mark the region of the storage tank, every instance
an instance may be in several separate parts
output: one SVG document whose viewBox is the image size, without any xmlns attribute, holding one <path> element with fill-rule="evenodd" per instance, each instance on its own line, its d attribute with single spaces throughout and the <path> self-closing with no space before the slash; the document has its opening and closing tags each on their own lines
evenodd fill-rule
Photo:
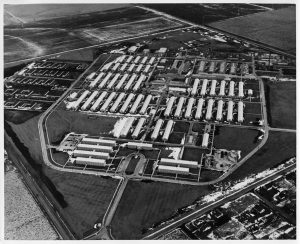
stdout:
<svg viewBox="0 0 300 244">
<path fill-rule="evenodd" d="M 208 133 L 204 133 L 203 135 L 202 142 L 202 146 L 203 148 L 207 148 L 208 146 L 209 134 Z"/>
<path fill-rule="evenodd" d="M 173 120 L 169 120 L 167 124 L 166 128 L 163 135 L 163 141 L 167 141 L 168 140 L 172 129 L 174 124 L 174 121 Z"/>
<path fill-rule="evenodd" d="M 226 81 L 224 80 L 222 80 L 220 85 L 219 96 L 225 96 L 225 89 Z"/>
<path fill-rule="evenodd" d="M 101 112 L 105 112 L 107 109 L 109 105 L 115 97 L 116 95 L 115 91 L 114 93 L 113 91 L 109 96 L 105 102 L 102 106 L 100 110 Z"/>
<path fill-rule="evenodd" d="M 133 117 L 128 117 L 126 120 L 126 122 L 120 134 L 121 137 L 125 137 L 129 134 L 128 133 L 132 126 L 135 120 L 135 118 Z"/>
<path fill-rule="evenodd" d="M 228 96 L 233 97 L 234 95 L 234 88 L 235 82 L 234 81 L 230 81 L 229 93 Z"/>
<path fill-rule="evenodd" d="M 144 103 L 140 111 L 140 114 L 143 114 L 141 115 L 145 114 L 145 113 L 152 98 L 152 95 L 148 95 L 144 102 Z"/>
<path fill-rule="evenodd" d="M 202 112 L 204 101 L 203 97 L 202 99 L 201 97 L 198 101 L 197 110 L 196 109 L 195 119 L 200 119 L 202 116 Z"/>
<path fill-rule="evenodd" d="M 99 97 L 98 97 L 96 101 L 93 105 L 90 110 L 92 111 L 96 111 L 99 107 L 100 104 L 106 96 L 107 94 L 107 93 L 105 90 L 104 93 L 103 91 Z"/>
<path fill-rule="evenodd" d="M 212 116 L 212 110 L 214 102 L 214 101 L 213 99 L 209 99 L 207 107 L 206 115 L 205 119 L 207 120 L 211 120 Z"/>
<path fill-rule="evenodd" d="M 110 71 L 102 81 L 98 87 L 101 88 L 103 88 L 106 84 L 110 78 L 112 74 Z"/>
<path fill-rule="evenodd" d="M 210 92 L 210 96 L 215 96 L 215 93 L 217 81 L 216 80 L 212 80 Z"/>
<path fill-rule="evenodd" d="M 239 101 L 238 104 L 238 122 L 241 123 L 244 121 L 243 112 L 244 107 L 244 103 L 241 101 Z"/>
<path fill-rule="evenodd" d="M 200 83 L 200 81 L 197 77 L 194 81 L 193 87 L 191 93 L 191 95 L 194 95 L 192 96 L 196 95 L 199 83 Z"/>
<path fill-rule="evenodd" d="M 224 102 L 221 100 L 218 101 L 217 114 L 216 119 L 217 121 L 221 121 L 223 116 L 223 106 Z"/>
<path fill-rule="evenodd" d="M 132 133 L 132 138 L 136 139 L 139 135 L 142 128 L 146 120 L 145 118 L 140 118 L 138 123 L 134 130 L 133 135 Z"/>
<path fill-rule="evenodd" d="M 243 89 L 244 85 L 244 82 L 240 81 L 239 84 L 239 91 L 238 95 L 241 99 L 242 98 L 244 97 L 244 93 Z"/>
<path fill-rule="evenodd" d="M 127 83 L 124 88 L 125 91 L 129 90 L 132 84 L 136 78 L 138 76 L 135 74 L 133 74 Z"/>
<path fill-rule="evenodd" d="M 190 119 L 191 118 L 191 114 L 195 99 L 193 98 L 189 98 L 188 104 L 186 109 L 185 116 L 186 119 Z"/>
<path fill-rule="evenodd" d="M 135 95 L 132 93 L 130 93 L 129 96 L 128 96 L 120 110 L 120 113 L 125 113 L 131 101 L 134 97 Z"/>
<path fill-rule="evenodd" d="M 135 85 L 134 84 L 133 91 L 137 91 L 140 87 L 141 83 L 145 80 L 146 76 L 142 74 L 139 78 L 136 84 Z"/>
<path fill-rule="evenodd" d="M 163 121 L 164 120 L 160 119 L 157 121 L 151 136 L 151 140 L 156 140 L 159 134 L 159 132 L 163 124 Z"/>
<path fill-rule="evenodd" d="M 81 108 L 81 110 L 86 110 L 89 105 L 94 99 L 98 94 L 98 91 L 94 91 L 91 95 L 83 105 Z"/>
<path fill-rule="evenodd" d="M 200 94 L 203 96 L 207 93 L 206 92 L 208 81 L 207 79 L 204 79 L 202 85 Z"/>
<path fill-rule="evenodd" d="M 182 108 L 185 101 L 185 98 L 184 97 L 180 97 L 179 101 L 177 105 L 176 112 L 175 110 L 175 114 L 174 116 L 178 118 L 181 116 Z"/>
<path fill-rule="evenodd" d="M 118 79 L 120 75 L 120 73 L 116 73 L 118 74 L 115 74 L 114 78 L 111 80 L 107 87 L 107 89 L 111 89 L 114 85 L 115 83 Z"/>
<path fill-rule="evenodd" d="M 114 103 L 110 110 L 111 113 L 115 113 L 119 105 L 125 96 L 127 94 L 123 93 L 120 93 L 118 97 Z"/>
<path fill-rule="evenodd" d="M 227 114 L 227 121 L 230 122 L 233 120 L 233 109 L 234 103 L 233 101 L 229 101 L 228 103 Z"/>
<path fill-rule="evenodd" d="M 137 56 L 134 61 L 135 64 L 138 63 L 139 59 L 140 61 L 141 56 Z"/>
<path fill-rule="evenodd" d="M 173 97 L 170 97 L 167 103 L 167 105 L 166 109 L 164 113 L 164 116 L 167 117 L 169 116 L 171 111 L 176 98 L 177 97 L 171 96 Z"/>
<path fill-rule="evenodd" d="M 130 110 L 131 115 L 132 114 L 135 114 L 138 106 L 139 106 L 141 102 L 144 97 L 144 96 L 143 94 L 139 94 L 133 105 Z"/>
<path fill-rule="evenodd" d="M 118 90 L 122 87 L 128 76 L 127 72 L 126 74 L 123 75 L 123 76 L 116 87 L 115 86 L 116 90 Z"/>
</svg>

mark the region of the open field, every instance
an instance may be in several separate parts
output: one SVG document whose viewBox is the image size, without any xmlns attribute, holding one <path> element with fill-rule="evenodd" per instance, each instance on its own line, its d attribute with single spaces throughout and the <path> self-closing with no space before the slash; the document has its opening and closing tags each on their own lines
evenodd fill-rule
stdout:
<svg viewBox="0 0 300 244">
<path fill-rule="evenodd" d="M 111 179 L 104 179 L 100 177 L 94 176 L 62 172 L 50 169 L 42 163 L 42 159 L 37 123 L 39 116 L 36 116 L 21 124 L 5 123 L 5 129 L 9 136 L 13 139 L 14 143 L 18 149 L 17 152 L 9 143 L 7 139 L 5 147 L 12 161 L 17 160 L 23 162 L 39 184 L 47 196 L 53 201 L 54 205 L 58 210 L 63 219 L 65 220 L 77 237 L 81 238 L 83 233 L 91 229 L 96 222 L 101 222 L 113 194 L 119 181 Z"/>
<path fill-rule="evenodd" d="M 259 12 L 266 11 L 266 9 L 256 6 L 245 4 L 188 4 L 145 4 L 146 7 L 152 8 L 159 11 L 193 22 L 197 24 L 204 24 L 209 23 L 215 21 L 222 20 L 235 17 L 241 15 L 245 15 L 254 13 Z"/>
<path fill-rule="evenodd" d="M 140 239 L 145 229 L 150 227 L 154 224 L 171 216 L 176 210 L 189 204 L 210 191 L 208 186 L 199 187 L 158 182 L 147 183 L 143 182 L 129 181 L 124 192 L 115 214 L 111 225 L 112 227 L 112 234 L 115 239 Z"/>
<path fill-rule="evenodd" d="M 291 54 L 295 55 L 296 49 L 296 11 L 295 7 L 290 7 L 282 9 L 249 15 L 232 19 L 225 20 L 216 22 L 209 24 L 212 27 L 233 34 L 259 42 L 279 49 L 287 52 Z"/>
<path fill-rule="evenodd" d="M 46 124 L 48 134 L 50 143 L 54 143 L 63 139 L 64 135 L 70 132 L 82 133 L 92 135 L 104 136 L 108 136 L 108 133 L 113 130 L 115 124 L 119 117 L 109 117 L 99 116 L 95 118 L 90 118 L 85 114 L 76 112 L 61 110 L 55 110 L 48 118 Z M 59 124 L 61 126 L 56 126 Z"/>
<path fill-rule="evenodd" d="M 261 172 L 266 169 L 273 167 L 279 164 L 296 155 L 296 133 L 276 132 L 271 131 L 269 134 L 269 137 L 265 145 L 253 156 L 249 159 L 241 166 L 229 176 L 224 181 L 231 181 L 240 180 L 251 174 L 255 174 Z"/>
<path fill-rule="evenodd" d="M 59 210 L 67 223 L 68 223 L 73 231 L 81 238 L 85 232 L 93 228 L 95 223 L 101 223 L 108 206 L 117 187 L 118 181 L 110 178 L 109 179 L 105 179 L 98 176 L 76 174 L 61 172 L 49 168 L 45 168 L 45 172 L 57 189 L 63 196 L 64 200 L 67 205 L 66 207 L 59 206 Z"/>
<path fill-rule="evenodd" d="M 257 130 L 240 128 L 231 127 L 218 126 L 216 129 L 214 140 L 214 148 L 218 149 L 239 150 L 241 151 L 241 156 L 243 157 L 245 156 L 255 148 L 258 144 L 259 143 L 255 140 L 258 135 L 259 132 Z"/>
<path fill-rule="evenodd" d="M 64 16 L 64 17 L 72 15 L 82 14 L 86 14 L 91 12 L 106 11 L 111 9 L 120 8 L 128 6 L 128 4 L 15 4 L 9 5 L 11 4 L 4 4 L 5 15 L 9 16 L 8 12 L 13 16 L 25 23 L 39 21 L 39 20 L 56 18 Z M 4 21 L 4 25 L 9 25 L 15 23 L 15 21 L 11 22 L 6 19 Z"/>
<path fill-rule="evenodd" d="M 4 197 L 5 219 L 5 240 L 48 240 L 59 239 L 59 237 L 34 199 L 24 183 L 23 178 L 20 173 L 12 163 L 7 159 L 4 164 L 5 165 L 4 186 Z"/>
<path fill-rule="evenodd" d="M 5 63 L 57 53 L 75 49 L 98 45 L 107 41 L 118 40 L 130 37 L 143 35 L 180 26 L 181 24 L 158 16 L 148 11 L 133 7 L 128 7 L 119 9 L 75 15 L 47 20 L 42 20 L 25 24 L 22 27 L 18 26 L 6 26 L 4 29 L 4 55 Z"/>
<path fill-rule="evenodd" d="M 266 90 L 265 88 L 267 103 L 268 115 L 268 119 L 269 123 L 272 127 L 285 128 L 296 129 L 296 82 L 284 82 L 282 83 L 265 83 Z"/>
</svg>

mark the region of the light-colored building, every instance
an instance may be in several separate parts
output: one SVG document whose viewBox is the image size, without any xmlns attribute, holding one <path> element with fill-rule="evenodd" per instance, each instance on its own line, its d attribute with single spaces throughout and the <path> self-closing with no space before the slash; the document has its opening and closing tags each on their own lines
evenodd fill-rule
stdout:
<svg viewBox="0 0 300 244">
<path fill-rule="evenodd" d="M 133 117 L 128 117 L 124 126 L 121 132 L 120 136 L 122 137 L 126 137 L 128 135 L 129 131 L 131 128 L 135 120 L 135 118 Z"/>
<path fill-rule="evenodd" d="M 124 93 L 120 93 L 118 97 L 111 108 L 110 107 L 110 111 L 111 113 L 115 113 L 121 102 L 122 101 L 126 94 Z"/>
<path fill-rule="evenodd" d="M 225 96 L 225 91 L 226 81 L 224 80 L 222 80 L 220 85 L 219 96 Z"/>
<path fill-rule="evenodd" d="M 233 109 L 234 103 L 233 101 L 229 101 L 228 103 L 227 114 L 227 121 L 230 122 L 233 120 Z"/>
<path fill-rule="evenodd" d="M 171 111 L 176 98 L 177 97 L 171 96 L 173 97 L 170 97 L 167 103 L 167 105 L 166 109 L 164 113 L 165 118 L 166 117 L 170 116 L 170 113 Z"/>
<path fill-rule="evenodd" d="M 203 97 L 202 99 L 201 97 L 198 101 L 197 109 L 196 110 L 195 119 L 200 119 L 202 116 L 202 112 L 204 101 Z"/>
<path fill-rule="evenodd" d="M 137 76 L 136 74 L 133 74 L 127 83 L 124 88 L 125 91 L 129 90 L 135 80 Z"/>
<path fill-rule="evenodd" d="M 130 93 L 126 99 L 120 110 L 120 113 L 125 113 L 128 107 L 135 95 L 132 93 Z"/>
<path fill-rule="evenodd" d="M 221 121 L 223 117 L 223 104 L 224 104 L 223 100 L 219 100 L 218 102 L 217 113 L 216 120 Z"/>
<path fill-rule="evenodd" d="M 139 94 L 136 99 L 130 110 L 130 111 L 131 114 L 135 114 L 138 106 L 139 106 L 141 102 L 144 97 L 144 96 L 143 94 Z"/>
<path fill-rule="evenodd" d="M 111 146 L 107 146 L 91 144 L 90 144 L 81 143 L 77 145 L 77 149 L 87 151 L 97 151 L 110 153 L 113 152 L 113 148 Z"/>
<path fill-rule="evenodd" d="M 115 88 L 117 90 L 118 90 L 122 87 L 124 83 L 127 79 L 128 76 L 130 76 L 126 73 L 127 74 L 124 74 L 119 82 Z"/>
<path fill-rule="evenodd" d="M 100 103 L 103 101 L 107 94 L 107 93 L 105 90 L 104 93 L 103 91 L 99 97 L 98 97 L 96 101 L 93 105 L 90 110 L 92 111 L 96 111 L 99 107 Z"/>
<path fill-rule="evenodd" d="M 179 166 L 177 165 L 189 168 L 197 168 L 198 166 L 198 162 L 196 161 L 183 160 L 177 159 L 165 158 L 161 158 L 160 163 L 158 164 L 162 165 L 177 166 Z"/>
<path fill-rule="evenodd" d="M 244 82 L 240 81 L 239 84 L 239 88 L 238 97 L 243 98 L 244 96 L 244 89 L 243 91 L 244 86 Z"/>
<path fill-rule="evenodd" d="M 83 144 L 83 143 L 87 144 L 91 144 L 100 145 L 109 146 L 113 147 L 117 145 L 115 140 L 111 140 L 95 138 L 85 137 L 81 140 L 81 142 L 79 143 Z"/>
<path fill-rule="evenodd" d="M 241 123 L 245 120 L 244 119 L 243 113 L 244 113 L 243 111 L 244 107 L 244 103 L 241 101 L 239 101 L 238 104 L 238 122 Z"/>
<path fill-rule="evenodd" d="M 192 110 L 194 103 L 195 99 L 193 98 L 189 98 L 187 107 L 185 113 L 185 117 L 186 119 L 190 119 L 191 117 Z"/>
<path fill-rule="evenodd" d="M 103 159 L 94 158 L 80 157 L 76 157 L 75 162 L 76 164 L 85 165 L 95 166 L 99 166 L 103 167 L 106 166 L 106 161 Z"/>
<path fill-rule="evenodd" d="M 146 119 L 144 118 L 140 118 L 138 123 L 134 130 L 133 135 L 132 133 L 132 138 L 136 139 L 138 137 L 143 126 L 146 121 Z"/>
<path fill-rule="evenodd" d="M 152 99 L 152 95 L 149 94 L 145 100 L 143 105 L 139 113 L 143 115 L 144 114 L 145 114 L 148 107 Z"/>
<path fill-rule="evenodd" d="M 114 86 L 120 75 L 120 73 L 119 73 L 115 74 L 115 75 L 108 85 L 107 88 L 108 89 L 110 89 Z"/>
<path fill-rule="evenodd" d="M 151 140 L 156 140 L 159 134 L 159 133 L 164 121 L 161 119 L 157 120 L 157 121 L 151 136 Z"/>
<path fill-rule="evenodd" d="M 173 120 L 169 120 L 165 129 L 163 136 L 163 141 L 167 141 L 168 140 L 172 130 L 174 123 L 174 121 Z"/>
<path fill-rule="evenodd" d="M 104 159 L 108 159 L 109 157 L 109 153 L 105 152 L 90 151 L 82 150 L 75 149 L 73 152 L 73 156 L 78 157 L 90 157 Z"/>
<path fill-rule="evenodd" d="M 87 109 L 87 108 L 94 99 L 98 94 L 99 93 L 98 91 L 94 91 L 91 95 L 86 101 L 81 108 L 82 111 L 83 109 L 83 111 Z"/>
<path fill-rule="evenodd" d="M 163 173 L 180 174 L 184 175 L 188 175 L 189 173 L 189 168 L 180 167 L 176 167 L 163 165 L 158 165 L 158 172 Z"/>
<path fill-rule="evenodd" d="M 216 91 L 216 87 L 217 81 L 216 80 L 212 80 L 211 84 L 210 95 L 211 96 L 215 96 L 216 94 L 215 89 Z"/>
<path fill-rule="evenodd" d="M 204 133 L 202 139 L 202 146 L 203 148 L 207 148 L 208 147 L 209 135 L 208 133 Z"/>
<path fill-rule="evenodd" d="M 180 97 L 179 101 L 177 105 L 177 108 L 176 108 L 174 116 L 177 118 L 179 118 L 181 116 L 182 110 L 183 105 L 185 101 L 185 98 L 184 97 Z"/>
<path fill-rule="evenodd" d="M 209 99 L 207 107 L 206 115 L 205 119 L 207 120 L 211 120 L 212 116 L 212 109 L 214 104 L 214 100 L 213 99 Z"/>
<path fill-rule="evenodd" d="M 236 94 L 234 94 L 234 90 L 235 82 L 234 81 L 230 81 L 229 86 L 229 91 L 228 96 L 232 97 Z"/>
<path fill-rule="evenodd" d="M 191 95 L 194 95 L 192 96 L 196 95 L 198 88 L 198 84 L 199 86 L 200 81 L 197 77 L 194 81 L 193 86 L 191 93 Z"/>
<path fill-rule="evenodd" d="M 112 74 L 113 73 L 109 72 L 102 81 L 98 87 L 101 88 L 103 88 L 106 84 L 112 75 Z"/>
<path fill-rule="evenodd" d="M 110 104 L 114 98 L 115 98 L 116 94 L 115 92 L 112 92 L 107 99 L 100 109 L 100 112 L 105 112 Z"/>
<path fill-rule="evenodd" d="M 204 79 L 202 83 L 202 85 L 200 95 L 204 96 L 206 93 L 206 92 L 208 81 L 207 79 Z"/>
</svg>

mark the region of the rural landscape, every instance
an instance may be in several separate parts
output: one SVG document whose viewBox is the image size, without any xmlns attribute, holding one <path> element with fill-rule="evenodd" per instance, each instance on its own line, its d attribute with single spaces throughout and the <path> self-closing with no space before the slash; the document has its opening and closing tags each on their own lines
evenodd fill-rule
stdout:
<svg viewBox="0 0 300 244">
<path fill-rule="evenodd" d="M 249 4 L 243 3 L 225 4 L 189 4 L 4 4 L 4 157 L 5 175 L 4 184 L 5 240 L 276 240 L 296 240 L 296 4 Z"/>
</svg>

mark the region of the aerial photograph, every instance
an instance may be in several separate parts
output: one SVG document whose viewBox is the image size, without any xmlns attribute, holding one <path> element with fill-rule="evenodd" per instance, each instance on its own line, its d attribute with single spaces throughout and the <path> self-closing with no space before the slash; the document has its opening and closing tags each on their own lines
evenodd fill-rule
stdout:
<svg viewBox="0 0 300 244">
<path fill-rule="evenodd" d="M 56 3 L 21 3 L 7 3 L 3 5 L 3 67 L 4 81 L 3 92 L 4 222 L 4 240 L 215 240 L 296 240 L 296 6 L 296 2 L 284 3 L 269 2 L 257 3 L 200 3 L 88 3 L 82 2 Z"/>
</svg>

